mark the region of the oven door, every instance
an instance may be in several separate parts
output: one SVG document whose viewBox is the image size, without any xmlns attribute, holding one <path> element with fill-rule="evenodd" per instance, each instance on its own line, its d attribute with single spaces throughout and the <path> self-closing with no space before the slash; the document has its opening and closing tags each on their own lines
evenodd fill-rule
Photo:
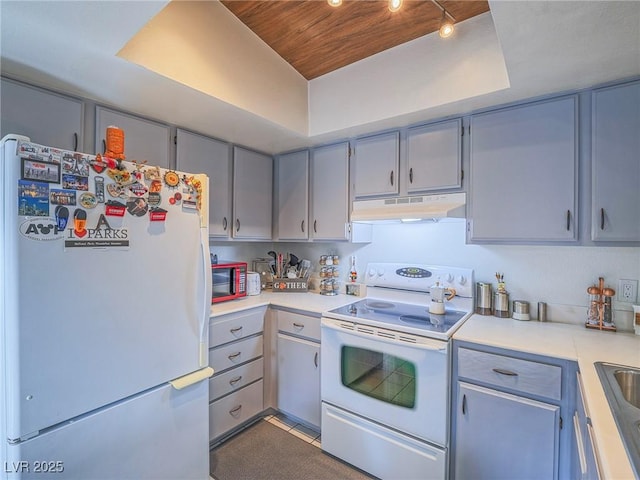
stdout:
<svg viewBox="0 0 640 480">
<path fill-rule="evenodd" d="M 323 317 L 321 335 L 321 400 L 403 432 L 445 447 L 446 443 L 448 388 L 448 342 L 402 334 L 368 326 L 360 326 Z"/>
</svg>

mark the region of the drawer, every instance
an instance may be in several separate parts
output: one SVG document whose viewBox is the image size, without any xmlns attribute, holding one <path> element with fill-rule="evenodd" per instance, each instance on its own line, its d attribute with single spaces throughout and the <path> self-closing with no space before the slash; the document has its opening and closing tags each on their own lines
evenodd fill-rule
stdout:
<svg viewBox="0 0 640 480">
<path fill-rule="evenodd" d="M 285 333 L 289 333 L 320 342 L 321 329 L 320 328 L 321 323 L 320 318 L 303 315 L 285 311 L 278 310 L 277 315 L 278 331 Z"/>
<path fill-rule="evenodd" d="M 261 380 L 224 397 L 216 401 L 211 403 L 209 407 L 209 437 L 211 441 L 234 428 L 239 426 L 259 413 L 263 411 L 263 381 Z"/>
<path fill-rule="evenodd" d="M 213 368 L 215 373 L 220 373 L 228 369 L 257 358 L 262 356 L 263 352 L 263 336 L 260 335 L 237 342 L 214 348 L 209 350 L 209 366 Z"/>
<path fill-rule="evenodd" d="M 265 308 L 260 308 L 212 318 L 210 321 L 209 336 L 209 346 L 210 348 L 234 341 L 263 331 Z"/>
<path fill-rule="evenodd" d="M 221 374 L 215 375 L 209 380 L 209 400 L 214 400 L 234 391 L 236 391 L 263 377 L 263 359 L 260 358 L 249 363 L 239 366 Z"/>
<path fill-rule="evenodd" d="M 509 389 L 527 394 L 537 395 L 551 399 L 561 400 L 561 383 L 562 367 L 490 353 L 477 351 L 465 348 L 458 348 L 458 376 L 495 386 Z"/>
</svg>

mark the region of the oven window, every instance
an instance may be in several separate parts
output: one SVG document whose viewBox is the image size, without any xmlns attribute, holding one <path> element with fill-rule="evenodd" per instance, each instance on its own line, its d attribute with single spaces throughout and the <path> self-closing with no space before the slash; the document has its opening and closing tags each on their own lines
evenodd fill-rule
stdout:
<svg viewBox="0 0 640 480">
<path fill-rule="evenodd" d="M 351 346 L 342 346 L 341 353 L 341 381 L 344 386 L 360 393 L 388 403 L 408 408 L 414 408 L 416 395 L 416 368 L 413 363 L 398 357 L 388 354 Z"/>
</svg>

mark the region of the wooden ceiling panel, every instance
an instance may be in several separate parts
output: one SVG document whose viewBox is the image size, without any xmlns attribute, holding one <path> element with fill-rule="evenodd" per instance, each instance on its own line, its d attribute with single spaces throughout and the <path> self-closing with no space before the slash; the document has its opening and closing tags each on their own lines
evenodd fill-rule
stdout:
<svg viewBox="0 0 640 480">
<path fill-rule="evenodd" d="M 307 79 L 312 79 L 372 55 L 438 30 L 443 12 L 431 0 L 403 0 L 402 8 L 397 12 L 389 12 L 387 0 L 343 0 L 341 7 L 332 7 L 324 0 L 221 0 L 222 4 L 226 7 L 275 51 Z M 488 0 L 450 0 L 438 2 L 459 22 L 489 11 Z"/>
</svg>

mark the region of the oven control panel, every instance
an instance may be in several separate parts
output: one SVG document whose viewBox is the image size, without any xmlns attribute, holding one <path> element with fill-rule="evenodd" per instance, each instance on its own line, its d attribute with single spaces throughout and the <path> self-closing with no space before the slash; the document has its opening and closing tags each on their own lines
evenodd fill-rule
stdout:
<svg viewBox="0 0 640 480">
<path fill-rule="evenodd" d="M 366 268 L 365 283 L 370 286 L 394 288 L 422 292 L 429 292 L 431 286 L 438 282 L 445 287 L 454 288 L 459 297 L 473 298 L 473 269 L 454 267 L 419 264 L 384 263 L 369 263 Z"/>
</svg>

